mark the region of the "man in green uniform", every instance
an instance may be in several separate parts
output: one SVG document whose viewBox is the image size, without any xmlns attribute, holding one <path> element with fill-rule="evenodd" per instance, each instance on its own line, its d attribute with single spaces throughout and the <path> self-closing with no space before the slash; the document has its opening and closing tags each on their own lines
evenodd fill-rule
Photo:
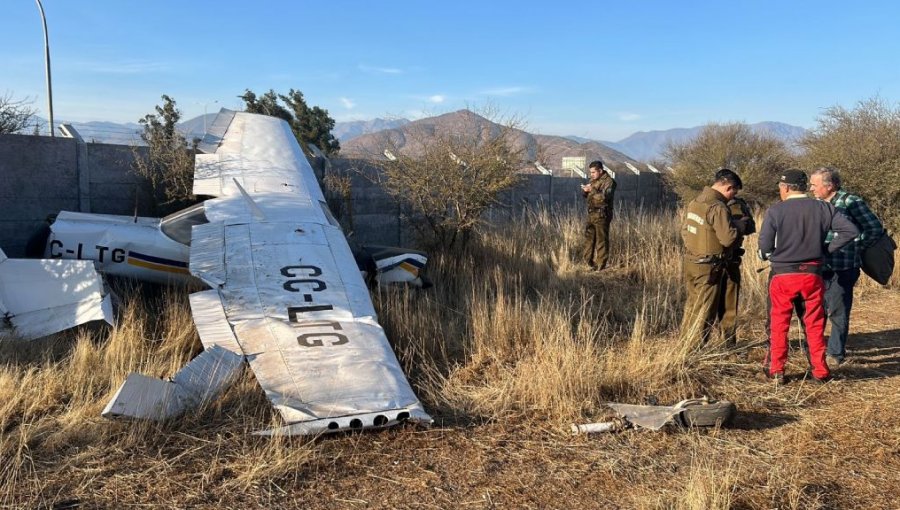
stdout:
<svg viewBox="0 0 900 510">
<path fill-rule="evenodd" d="M 683 266 L 687 297 L 681 327 L 682 340 L 695 341 L 698 337 L 704 345 L 708 340 L 711 327 L 717 319 L 720 298 L 719 285 L 724 272 L 724 260 L 725 250 L 733 245 L 739 234 L 732 220 L 727 203 L 734 198 L 743 185 L 739 176 L 731 170 L 724 169 L 717 172 L 711 185 L 705 187 L 699 195 L 687 205 L 681 232 L 685 247 Z"/>
<path fill-rule="evenodd" d="M 741 258 L 745 251 L 742 247 L 744 237 L 756 232 L 755 222 L 748 204 L 742 198 L 736 197 L 728 201 L 727 205 L 732 218 L 732 222 L 738 231 L 738 235 L 734 243 L 729 247 L 725 249 L 723 273 L 719 286 L 717 317 L 726 346 L 734 346 L 736 342 L 737 317 L 741 284 Z M 725 171 L 720 169 L 719 173 Z"/>
<path fill-rule="evenodd" d="M 598 159 L 589 164 L 590 182 L 582 186 L 583 195 L 586 199 L 588 210 L 588 218 L 584 233 L 583 258 L 592 270 L 601 270 L 606 267 L 609 253 L 609 229 L 613 211 L 613 203 L 616 181 L 603 170 L 603 163 Z"/>
</svg>

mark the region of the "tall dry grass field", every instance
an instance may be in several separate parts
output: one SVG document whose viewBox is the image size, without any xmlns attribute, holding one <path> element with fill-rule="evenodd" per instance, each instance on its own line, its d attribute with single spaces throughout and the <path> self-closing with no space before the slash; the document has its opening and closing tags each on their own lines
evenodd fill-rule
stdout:
<svg viewBox="0 0 900 510">
<path fill-rule="evenodd" d="M 755 236 L 747 239 L 738 348 L 726 349 L 717 338 L 704 347 L 677 340 L 683 298 L 678 214 L 621 211 L 613 224 L 611 269 L 589 273 L 577 262 L 583 223 L 578 213 L 525 212 L 511 222 L 487 230 L 462 253 L 432 255 L 428 276 L 437 284 L 427 291 L 397 288 L 380 289 L 373 294 L 379 317 L 414 387 L 437 423 L 431 431 L 411 428 L 320 438 L 261 438 L 250 434 L 277 421 L 249 370 L 222 398 L 205 408 L 164 424 L 107 422 L 98 414 L 128 372 L 167 377 L 200 351 L 184 289 L 150 290 L 120 285 L 116 292 L 123 299 L 116 327 L 86 327 L 33 344 L 5 340 L 0 347 L 0 506 L 115 506 L 139 504 L 192 507 L 281 505 L 330 508 L 498 506 L 522 508 L 787 508 L 876 507 L 896 501 L 900 469 L 900 388 L 895 344 L 900 325 L 896 292 L 863 281 L 857 292 L 857 359 L 867 362 L 845 372 L 845 380 L 814 388 L 804 377 L 803 357 L 793 352 L 789 369 L 796 379 L 782 388 L 757 377 L 763 354 L 766 273 L 755 257 Z M 732 429 L 633 431 L 596 437 L 570 436 L 569 424 L 611 417 L 603 402 L 641 403 L 650 395 L 665 403 L 702 395 L 733 400 L 741 411 Z"/>
</svg>

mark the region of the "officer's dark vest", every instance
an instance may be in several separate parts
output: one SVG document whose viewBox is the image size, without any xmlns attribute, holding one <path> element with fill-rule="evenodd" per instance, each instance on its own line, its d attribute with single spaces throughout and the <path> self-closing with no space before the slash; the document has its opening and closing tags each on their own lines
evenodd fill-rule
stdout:
<svg viewBox="0 0 900 510">
<path fill-rule="evenodd" d="M 591 189 L 587 196 L 588 210 L 591 213 L 598 213 L 605 216 L 612 212 L 612 196 L 607 197 L 608 189 L 613 186 L 613 179 L 606 174 L 591 183 Z"/>
<path fill-rule="evenodd" d="M 702 194 L 688 204 L 682 229 L 682 235 L 687 253 L 693 256 L 702 257 L 713 255 L 721 255 L 724 251 L 724 246 L 720 243 L 712 226 L 708 223 L 707 218 L 709 211 L 719 201 L 712 197 L 711 198 L 705 189 Z"/>
</svg>

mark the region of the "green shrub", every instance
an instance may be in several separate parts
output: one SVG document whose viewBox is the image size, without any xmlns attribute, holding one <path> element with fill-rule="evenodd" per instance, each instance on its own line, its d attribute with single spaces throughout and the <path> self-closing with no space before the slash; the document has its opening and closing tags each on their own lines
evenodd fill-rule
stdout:
<svg viewBox="0 0 900 510">
<path fill-rule="evenodd" d="M 737 172 L 743 181 L 742 198 L 758 205 L 769 203 L 777 197 L 777 180 L 782 171 L 796 164 L 796 159 L 784 142 L 770 134 L 754 132 L 746 123 L 717 124 L 713 123 L 705 126 L 697 137 L 687 142 L 669 144 L 664 153 L 665 158 L 670 162 L 674 172 L 666 177 L 681 201 L 689 201 L 701 191 L 704 186 L 709 184 L 716 170 L 725 167 Z"/>
<path fill-rule="evenodd" d="M 806 151 L 803 158 L 805 169 L 811 170 L 819 166 L 831 166 L 837 168 L 841 175 L 843 188 L 864 197 L 875 213 L 893 230 L 900 229 L 900 211 L 896 206 L 900 201 L 900 113 L 900 107 L 893 107 L 879 97 L 860 101 L 852 111 L 836 105 L 827 109 L 818 119 L 818 126 L 799 142 Z"/>
</svg>

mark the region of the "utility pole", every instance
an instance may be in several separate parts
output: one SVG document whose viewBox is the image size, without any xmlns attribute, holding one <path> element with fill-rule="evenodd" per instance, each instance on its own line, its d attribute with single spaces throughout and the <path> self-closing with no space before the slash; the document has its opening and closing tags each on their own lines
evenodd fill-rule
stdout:
<svg viewBox="0 0 900 510">
<path fill-rule="evenodd" d="M 48 30 L 44 11 L 41 0 L 35 0 L 39 10 L 43 27 L 45 51 L 45 58 L 46 74 L 48 101 L 49 125 L 50 136 L 54 138 L 54 121 L 53 110 L 51 76 L 50 54 Z"/>
<path fill-rule="evenodd" d="M 216 100 L 209 102 L 198 102 L 195 104 L 203 104 L 203 125 L 204 135 L 206 134 L 207 130 L 207 109 L 208 105 L 212 104 L 216 104 L 219 102 Z"/>
</svg>

